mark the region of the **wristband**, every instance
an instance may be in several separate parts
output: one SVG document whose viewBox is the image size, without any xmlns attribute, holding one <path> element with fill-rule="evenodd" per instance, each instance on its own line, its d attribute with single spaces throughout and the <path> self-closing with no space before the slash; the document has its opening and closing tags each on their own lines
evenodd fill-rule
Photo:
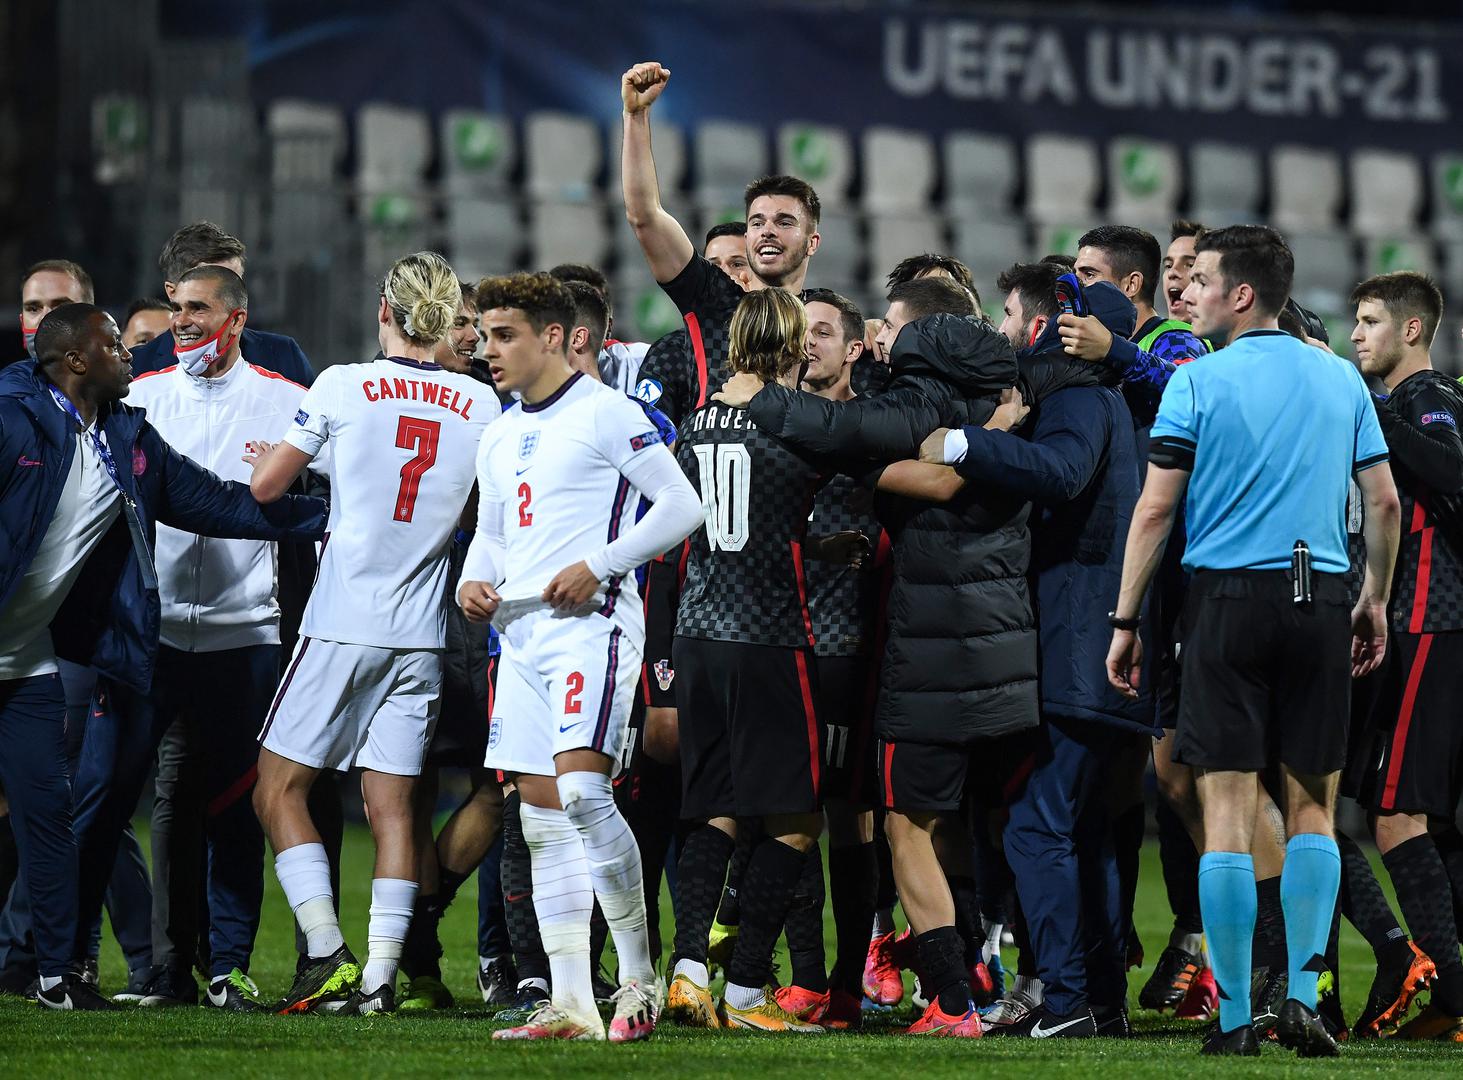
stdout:
<svg viewBox="0 0 1463 1080">
<path fill-rule="evenodd" d="M 1136 616 L 1129 618 L 1120 618 L 1115 611 L 1108 614 L 1108 618 L 1110 625 L 1115 629 L 1127 631 L 1136 631 L 1141 625 L 1142 621 L 1141 616 Z"/>
</svg>

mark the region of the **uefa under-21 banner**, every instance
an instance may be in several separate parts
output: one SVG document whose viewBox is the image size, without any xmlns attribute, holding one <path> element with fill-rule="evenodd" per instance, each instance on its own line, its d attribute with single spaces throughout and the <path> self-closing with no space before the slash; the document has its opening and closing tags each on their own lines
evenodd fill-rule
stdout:
<svg viewBox="0 0 1463 1080">
<path fill-rule="evenodd" d="M 1038 131 L 1232 140 L 1262 145 L 1284 142 L 1437 151 L 1463 145 L 1463 33 L 1450 29 L 1321 20 L 1206 18 L 1201 7 L 1135 16 L 1033 3 L 1030 16 L 971 6 L 936 10 L 874 4 L 855 7 L 746 0 L 712 4 L 677 0 L 483 0 L 357 0 L 351 5 L 235 0 L 217 28 L 247 33 L 251 46 L 253 91 L 262 99 L 286 96 L 333 100 L 349 109 L 373 99 L 439 110 L 469 105 L 514 115 L 546 108 L 593 114 L 610 124 L 618 113 L 617 76 L 634 61 L 657 58 L 672 68 L 674 83 L 659 112 L 678 124 L 711 117 L 775 124 L 790 120 L 837 124 L 855 132 L 875 123 L 930 130 L 973 129 L 1023 135 Z"/>
</svg>

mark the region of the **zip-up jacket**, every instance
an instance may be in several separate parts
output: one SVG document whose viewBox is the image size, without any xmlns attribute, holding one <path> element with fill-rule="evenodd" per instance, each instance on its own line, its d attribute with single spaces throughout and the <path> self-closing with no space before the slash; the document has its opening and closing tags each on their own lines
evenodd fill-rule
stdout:
<svg viewBox="0 0 1463 1080">
<path fill-rule="evenodd" d="M 144 568 L 150 563 L 157 521 L 207 536 L 318 540 L 326 527 L 327 507 L 323 499 L 289 496 L 267 506 L 258 505 L 245 484 L 224 481 L 171 448 L 147 421 L 144 412 L 120 402 L 102 410 L 97 419 L 117 467 L 122 490 L 135 505 L 147 549 L 139 547 L 122 515 L 90 556 L 50 628 L 58 657 L 96 667 L 101 675 L 146 694 L 150 689 L 158 651 L 161 611 L 157 588 L 148 584 Z M 57 505 L 77 447 L 71 420 L 57 407 L 36 362 L 26 360 L 0 371 L 0 589 L 0 611 L 8 603 L 35 557 Z"/>
</svg>

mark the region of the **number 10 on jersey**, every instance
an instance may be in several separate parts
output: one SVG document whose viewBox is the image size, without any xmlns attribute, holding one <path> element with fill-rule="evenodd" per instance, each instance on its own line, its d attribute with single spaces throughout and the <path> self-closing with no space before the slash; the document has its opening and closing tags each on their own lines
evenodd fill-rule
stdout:
<svg viewBox="0 0 1463 1080">
<path fill-rule="evenodd" d="M 734 552 L 742 550 L 748 539 L 748 511 L 751 457 L 745 445 L 733 444 L 702 444 L 691 447 L 697 458 L 701 493 L 709 547 L 712 552 L 720 550 Z"/>
</svg>

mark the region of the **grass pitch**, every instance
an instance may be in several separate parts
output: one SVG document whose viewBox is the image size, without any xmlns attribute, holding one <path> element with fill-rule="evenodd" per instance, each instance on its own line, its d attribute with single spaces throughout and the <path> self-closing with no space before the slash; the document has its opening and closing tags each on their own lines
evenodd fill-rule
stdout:
<svg viewBox="0 0 1463 1080">
<path fill-rule="evenodd" d="M 443 922 L 444 977 L 459 1006 L 443 1013 L 370 1018 L 227 1016 L 203 1009 L 131 1010 L 118 1014 L 59 1014 L 13 998 L 0 998 L 0 1077 L 196 1078 L 288 1076 L 316 1078 L 490 1075 L 512 1077 L 628 1076 L 658 1078 L 780 1076 L 938 1080 L 943 1077 L 1089 1075 L 1168 1080 L 1198 1068 L 1206 1075 L 1463 1075 L 1463 1046 L 1386 1042 L 1344 1046 L 1341 1060 L 1302 1062 L 1272 1043 L 1259 1059 L 1197 1059 L 1202 1026 L 1134 1012 L 1139 1037 L 1128 1041 L 932 1040 L 897 1038 L 908 1012 L 872 1016 L 865 1033 L 772 1037 L 743 1033 L 702 1033 L 664 1027 L 650 1043 L 633 1046 L 493 1043 L 493 1017 L 483 1008 L 475 987 L 476 889 L 470 880 Z M 291 917 L 272 873 L 268 871 L 265 909 L 252 972 L 266 996 L 282 994 L 290 982 L 294 961 Z M 1144 969 L 1130 974 L 1133 999 L 1166 941 L 1170 923 L 1154 844 L 1144 850 L 1136 920 L 1148 954 Z M 348 939 L 363 957 L 372 847 L 364 829 L 354 828 L 346 836 L 343 924 Z M 1373 975 L 1369 948 L 1346 926 L 1342 937 L 1342 992 L 1348 1018 L 1359 1011 Z M 108 939 L 102 958 L 102 988 L 115 990 L 126 981 L 121 957 Z M 830 957 L 834 928 L 826 922 Z M 669 902 L 662 909 L 669 930 Z"/>
</svg>

